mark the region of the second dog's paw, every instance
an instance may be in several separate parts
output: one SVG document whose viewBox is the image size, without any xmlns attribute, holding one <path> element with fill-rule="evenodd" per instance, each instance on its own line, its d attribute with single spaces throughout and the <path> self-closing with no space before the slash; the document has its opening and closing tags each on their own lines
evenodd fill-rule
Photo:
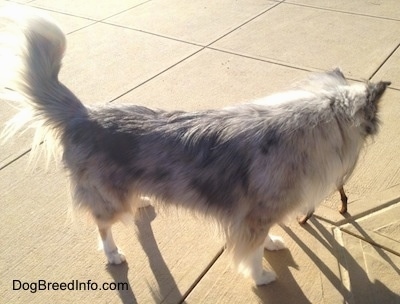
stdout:
<svg viewBox="0 0 400 304">
<path fill-rule="evenodd" d="M 264 248 L 266 248 L 268 250 L 273 251 L 280 250 L 286 248 L 286 247 L 282 238 L 278 236 L 270 235 L 268 235 L 265 240 L 264 243 Z"/>
<path fill-rule="evenodd" d="M 116 249 L 116 250 L 110 252 L 106 252 L 107 259 L 110 264 L 120 264 L 126 261 L 126 259 L 124 255 Z"/>
<path fill-rule="evenodd" d="M 271 271 L 267 271 L 263 270 L 261 274 L 256 278 L 253 278 L 255 283 L 257 286 L 264 285 L 268 284 L 276 280 L 276 275 L 275 273 Z"/>
</svg>

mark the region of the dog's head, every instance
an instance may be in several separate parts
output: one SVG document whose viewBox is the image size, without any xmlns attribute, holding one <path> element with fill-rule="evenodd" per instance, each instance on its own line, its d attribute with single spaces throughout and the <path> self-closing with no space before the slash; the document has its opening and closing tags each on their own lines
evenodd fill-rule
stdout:
<svg viewBox="0 0 400 304">
<path fill-rule="evenodd" d="M 345 120 L 353 122 L 360 131 L 361 135 L 365 136 L 377 134 L 379 123 L 378 112 L 380 100 L 386 89 L 391 83 L 386 81 L 382 81 L 375 83 L 370 82 L 362 83 L 349 83 L 340 69 L 336 69 L 323 73 L 312 74 L 309 78 L 304 81 L 299 83 L 302 89 L 312 92 L 323 99 L 327 97 L 331 102 L 332 109 L 341 117 Z"/>
<path fill-rule="evenodd" d="M 386 89 L 391 83 L 386 81 L 382 81 L 375 83 L 370 82 L 362 83 L 349 83 L 340 69 L 336 68 L 334 70 L 320 74 L 314 74 L 309 80 L 308 87 L 315 92 L 321 91 L 332 99 L 334 107 L 338 114 L 345 114 L 345 120 L 349 119 L 359 128 L 360 132 L 363 136 L 373 135 L 377 133 L 380 121 L 378 116 L 379 104 L 380 100 Z"/>
<path fill-rule="evenodd" d="M 358 84 L 350 85 L 348 91 L 353 97 L 352 102 L 354 103 L 352 109 L 352 115 L 357 125 L 360 129 L 360 131 L 364 136 L 373 135 L 377 133 L 380 121 L 378 116 L 379 104 L 382 97 L 386 89 L 391 83 L 386 81 L 381 81 L 376 83 L 368 82 L 362 85 Z"/>
</svg>

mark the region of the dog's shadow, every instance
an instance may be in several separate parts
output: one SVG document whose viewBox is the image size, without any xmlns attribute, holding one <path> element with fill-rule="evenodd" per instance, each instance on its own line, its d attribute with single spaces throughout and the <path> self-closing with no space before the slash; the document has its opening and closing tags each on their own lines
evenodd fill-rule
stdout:
<svg viewBox="0 0 400 304">
<path fill-rule="evenodd" d="M 315 263 L 329 280 L 341 293 L 346 303 L 357 303 L 361 300 L 371 299 L 373 303 L 400 303 L 400 296 L 389 289 L 379 279 L 372 282 L 366 270 L 360 266 L 360 262 L 353 257 L 346 247 L 339 243 L 332 232 L 327 229 L 318 219 L 312 217 L 311 221 L 314 227 L 307 225 L 303 228 L 309 233 L 330 251 L 332 255 L 335 255 L 339 264 L 348 274 L 348 278 L 350 286 L 350 291 L 344 288 L 343 284 L 333 273 L 326 275 L 325 270 L 325 265 L 313 251 L 309 251 L 308 254 Z M 399 269 L 382 248 L 375 246 L 373 247 L 383 260 L 399 275 Z M 363 235 L 366 241 L 373 239 L 356 222 L 352 220 L 350 215 L 347 215 L 351 224 Z M 305 244 L 298 239 L 294 240 L 304 249 Z M 290 236 L 294 236 L 292 232 Z"/>
<path fill-rule="evenodd" d="M 257 295 L 260 300 L 260 303 L 300 303 L 298 304 L 307 303 L 311 303 L 307 298 L 290 270 L 291 267 L 299 271 L 299 267 L 292 255 L 289 249 L 285 249 L 278 251 L 269 251 L 265 250 L 264 256 L 278 277 L 276 281 L 264 286 L 258 286 L 253 288 L 253 292 Z"/>
<path fill-rule="evenodd" d="M 168 299 L 182 299 L 182 295 L 179 290 L 175 281 L 160 251 L 151 226 L 151 222 L 156 218 L 156 213 L 153 206 L 149 206 L 140 209 L 140 213 L 134 221 L 139 242 L 147 256 L 149 264 L 157 283 L 158 288 L 154 288 L 151 284 L 147 284 L 151 294 L 154 303 L 162 303 L 168 296 Z M 127 262 L 120 265 L 108 265 L 107 270 L 111 275 L 115 282 L 128 282 L 129 287 L 128 290 L 119 290 L 119 296 L 123 304 L 134 303 L 138 303 L 131 286 L 129 282 L 128 273 L 129 268 Z"/>
<path fill-rule="evenodd" d="M 160 251 L 151 226 L 151 222 L 156 218 L 156 212 L 153 206 L 149 206 L 140 209 L 141 214 L 134 220 L 137 227 L 139 241 L 148 258 L 149 264 L 158 285 L 158 290 L 154 290 L 150 285 L 149 287 L 151 291 L 154 302 L 159 303 L 163 302 L 167 296 L 171 299 L 181 299 L 182 295 L 179 290 L 174 278 L 171 273 Z"/>
<path fill-rule="evenodd" d="M 123 304 L 134 304 L 138 303 L 130 285 L 128 277 L 128 272 L 129 268 L 128 263 L 121 263 L 123 264 L 115 265 L 111 264 L 107 264 L 106 269 L 112 277 L 115 283 L 124 283 L 128 285 L 127 288 L 119 288 L 118 291 L 120 299 Z"/>
<path fill-rule="evenodd" d="M 260 299 L 262 303 L 275 303 L 277 298 L 284 303 L 309 303 L 323 301 L 329 301 L 328 294 L 324 295 L 324 291 L 322 291 L 322 299 L 308 299 L 302 290 L 304 288 L 315 288 L 319 291 L 315 293 L 316 297 L 326 285 L 329 290 L 330 296 L 340 296 L 345 303 L 356 303 L 361 299 L 370 299 L 376 303 L 400 303 L 400 297 L 388 288 L 379 280 L 371 281 L 367 273 L 345 247 L 340 244 L 332 232 L 314 217 L 310 219 L 309 224 L 293 229 L 286 226 L 280 226 L 286 233 L 311 260 L 319 269 L 319 273 L 311 272 L 309 280 L 296 281 L 289 269 L 291 267 L 303 272 L 307 272 L 307 269 L 300 269 L 296 264 L 289 250 L 284 250 L 277 252 L 265 252 L 265 256 L 278 276 L 278 280 L 269 285 L 253 289 Z M 325 259 L 329 256 L 319 257 L 316 250 L 312 248 L 312 244 L 316 245 L 315 241 L 307 245 L 296 233 L 296 229 L 304 229 L 318 243 L 317 248 L 321 245 L 327 249 L 330 255 L 334 257 L 337 262 L 337 267 L 340 267 L 348 273 L 349 278 L 350 290 L 344 285 L 343 281 L 342 274 L 327 265 Z M 388 261 L 388 256 L 381 254 L 379 247 L 377 250 L 388 264 L 392 266 L 394 262 Z M 398 268 L 394 266 L 394 270 L 398 273 Z"/>
</svg>

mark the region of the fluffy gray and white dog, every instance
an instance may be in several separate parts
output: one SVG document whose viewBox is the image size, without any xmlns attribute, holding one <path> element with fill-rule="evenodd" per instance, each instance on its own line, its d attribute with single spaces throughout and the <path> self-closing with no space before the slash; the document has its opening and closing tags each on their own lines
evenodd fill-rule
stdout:
<svg viewBox="0 0 400 304">
<path fill-rule="evenodd" d="M 87 107 L 65 86 L 59 81 L 58 76 L 66 44 L 65 36 L 56 24 L 44 17 L 28 16 L 23 21 L 22 29 L 24 41 L 21 45 L 21 60 L 17 73 L 2 67 L 2 74 L 16 74 L 14 82 L 6 84 L 13 96 L 18 93 L 21 98 L 13 98 L 21 105 L 21 112 L 8 123 L 3 133 L 4 138 L 11 138 L 26 125 L 36 128 L 38 141 L 45 140 L 62 148 L 62 159 L 70 178 L 73 199 L 75 207 L 89 212 L 97 224 L 108 261 L 117 264 L 126 260 L 113 241 L 111 226 L 125 214 L 135 212 L 143 196 L 151 198 L 155 205 L 180 207 L 215 221 L 225 237 L 227 249 L 239 271 L 252 278 L 257 285 L 267 284 L 275 279 L 274 272 L 263 270 L 262 263 L 264 248 L 275 250 L 283 248 L 284 244 L 280 237 L 269 235 L 269 228 L 300 208 L 311 210 L 335 189 L 339 189 L 353 170 L 367 136 L 376 134 L 379 120 L 377 116 L 379 101 L 389 82 L 349 84 L 339 70 L 313 75 L 297 88 L 252 102 L 220 109 L 192 112 L 155 110 L 135 105 L 114 105 Z"/>
</svg>

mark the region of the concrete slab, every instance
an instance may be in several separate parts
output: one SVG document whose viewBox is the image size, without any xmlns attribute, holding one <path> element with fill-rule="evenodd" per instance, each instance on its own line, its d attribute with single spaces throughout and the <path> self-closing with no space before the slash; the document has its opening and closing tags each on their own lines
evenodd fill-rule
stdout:
<svg viewBox="0 0 400 304">
<path fill-rule="evenodd" d="M 96 20 L 101 20 L 136 6 L 141 4 L 147 2 L 147 0 L 125 0 L 116 2 L 114 1 L 103 1 L 89 0 L 85 1 L 75 0 L 59 0 L 55 1 L 47 0 L 36 0 L 29 3 L 30 5 L 64 13 Z"/>
<path fill-rule="evenodd" d="M 217 108 L 250 101 L 254 99 L 263 97 L 274 92 L 287 88 L 293 81 L 304 78 L 307 72 L 279 65 L 268 63 L 214 50 L 204 49 L 183 62 L 120 98 L 117 102 L 141 105 L 172 110 L 192 110 Z"/>
<path fill-rule="evenodd" d="M 199 50 L 200 47 L 115 26 L 98 23 L 76 32 L 68 36 L 68 47 L 59 78 L 85 103 L 104 103 L 116 98 L 181 61 Z"/>
<path fill-rule="evenodd" d="M 400 237 L 398 233 L 400 226 L 400 221 L 399 217 L 400 211 L 400 196 L 399 198 L 399 203 L 370 214 L 358 220 L 352 220 L 347 224 L 341 226 L 341 230 L 347 233 L 355 236 L 372 244 L 376 244 L 390 252 L 399 253 L 400 251 Z"/>
<path fill-rule="evenodd" d="M 31 0 L 15 0 L 11 1 L 7 0 L 1 0 L 0 3 L 0 5 L 8 5 L 12 4 L 11 5 L 20 3 L 21 4 L 27 3 L 33 1 Z"/>
<path fill-rule="evenodd" d="M 97 233 L 95 227 L 78 218 L 73 223 L 68 213 L 70 202 L 65 175 L 55 170 L 45 172 L 41 160 L 31 173 L 24 171 L 28 156 L 24 157 L 0 171 L 0 202 L 2 210 L 0 218 L 3 227 L 9 228 L 0 230 L 2 249 L 0 253 L 0 272 L 3 278 L 0 282 L 1 298 L 6 303 L 37 303 L 52 302 L 65 303 L 66 299 L 70 302 L 93 303 L 93 301 L 105 303 L 151 303 L 156 302 L 177 303 L 191 287 L 211 261 L 219 254 L 222 244 L 217 238 L 210 237 L 212 230 L 204 227 L 204 222 L 195 221 L 192 217 L 182 214 L 178 215 L 172 212 L 167 216 L 159 216 L 152 207 L 145 208 L 136 223 L 118 224 L 114 228 L 116 242 L 127 256 L 127 264 L 119 266 L 107 266 L 104 253 L 96 250 Z M 13 280 L 24 282 L 36 282 L 41 279 L 50 282 L 69 282 L 76 280 L 87 283 L 88 279 L 97 284 L 119 282 L 127 283 L 129 290 L 113 291 L 105 290 L 45 291 L 13 290 Z"/>
<path fill-rule="evenodd" d="M 398 36 L 400 25 L 397 21 L 324 10 L 313 8 L 282 3 L 215 43 L 212 47 L 269 60 L 274 60 L 295 66 L 326 70 L 339 65 L 349 77 L 360 79 L 367 79 L 378 69 L 382 62 L 392 53 L 399 43 Z"/>
<path fill-rule="evenodd" d="M 399 254 L 393 254 L 377 246 L 374 246 L 351 235 L 337 232 L 336 235 L 337 240 L 343 244 L 342 250 L 339 257 L 341 267 L 342 279 L 349 290 L 351 290 L 350 296 L 347 300 L 347 303 L 400 303 L 400 285 L 398 280 L 400 272 L 400 258 Z"/>
<path fill-rule="evenodd" d="M 288 248 L 282 251 L 272 252 L 265 251 L 265 267 L 274 270 L 278 276 L 278 280 L 266 286 L 256 287 L 248 280 L 237 274 L 229 267 L 229 261 L 225 255 L 219 259 L 194 289 L 187 299 L 187 303 L 340 303 L 349 298 L 351 294 L 343 286 L 336 256 L 340 249 L 340 245 L 335 240 L 330 227 L 323 225 L 312 218 L 310 225 L 302 227 L 296 223 L 280 227 L 274 227 L 272 233 L 283 236 Z"/>
<path fill-rule="evenodd" d="M 29 150 L 32 142 L 33 131 L 28 131 L 11 139 L 5 143 L 1 143 L 0 150 L 1 151 L 0 156 L 0 169 L 8 163 L 13 161 L 16 158 Z M 17 113 L 16 109 L 4 101 L 0 99 L 0 121 L 5 122 L 10 119 L 13 115 Z M 1 127 L 3 127 L 3 123 Z"/>
<path fill-rule="evenodd" d="M 18 3 L 22 3 L 22 4 L 31 2 L 34 0 L 13 0 L 12 2 Z M 10 3 L 12 1 L 6 0 L 2 0 L 1 2 L 8 3 L 6 2 Z"/>
<path fill-rule="evenodd" d="M 351 196 L 352 200 L 349 200 L 348 212 L 342 216 L 338 211 L 338 208 L 340 204 L 339 193 L 334 193 L 324 201 L 322 205 L 318 207 L 314 215 L 324 221 L 338 226 L 347 223 L 352 223 L 356 220 L 369 215 L 400 202 L 400 184 L 399 184 L 388 189 L 374 193 L 366 193 L 365 196 Z"/>
<path fill-rule="evenodd" d="M 343 303 L 399 303 L 400 299 L 398 278 L 400 263 L 399 256 L 363 241 L 338 229 L 323 224 L 315 219 L 311 219 L 311 224 L 302 228 L 295 224 L 273 228 L 273 232 L 284 236 L 288 249 L 277 252 L 265 252 L 266 264 L 278 274 L 278 281 L 263 287 L 254 287 L 250 282 L 235 274 L 226 266 L 228 261 L 225 255 L 215 263 L 208 273 L 187 298 L 187 303 L 211 302 L 216 303 Z"/>
<path fill-rule="evenodd" d="M 237 2 L 229 0 L 215 1 L 187 1 L 175 0 L 169 1 L 157 0 L 153 0 L 106 20 L 108 22 L 173 38 L 203 45 L 206 45 L 214 41 L 272 6 L 278 2 L 259 0 L 248 2 Z"/>
<path fill-rule="evenodd" d="M 400 9 L 397 0 L 386 0 L 368 1 L 358 0 L 352 1 L 340 0 L 334 1 L 312 0 L 286 0 L 285 3 L 293 3 L 297 4 L 341 11 L 359 14 L 362 14 L 380 17 L 389 18 L 400 20 Z"/>
<path fill-rule="evenodd" d="M 44 13 L 51 16 L 59 25 L 66 34 L 67 34 L 94 23 L 94 21 L 83 18 L 81 18 L 74 16 L 64 14 L 54 11 L 50 11 L 43 9 L 29 6 L 29 8 L 33 11 L 36 11 L 43 14 Z M 28 6 L 17 3 L 9 1 L 0 1 L 0 9 L 12 7 L 17 9 L 20 8 L 24 8 L 28 7 Z M 19 3 L 26 3 L 30 1 L 22 1 Z"/>
</svg>

